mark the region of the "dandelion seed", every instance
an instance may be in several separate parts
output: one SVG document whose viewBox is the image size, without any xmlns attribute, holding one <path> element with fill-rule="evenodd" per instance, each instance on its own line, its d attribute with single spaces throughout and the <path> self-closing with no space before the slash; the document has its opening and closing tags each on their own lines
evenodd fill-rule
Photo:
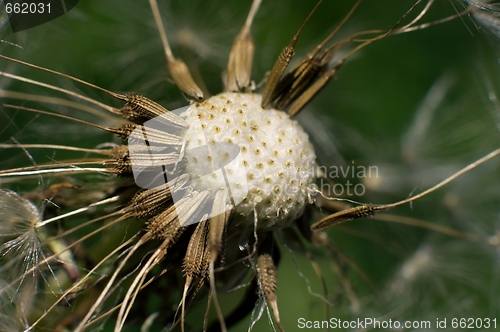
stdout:
<svg viewBox="0 0 500 332">
<path fill-rule="evenodd" d="M 0 190 L 0 218 L 2 221 L 0 224 L 0 236 L 2 236 L 2 244 L 0 248 L 0 253 L 7 263 L 2 266 L 3 274 L 13 270 L 12 263 L 16 262 L 22 265 L 21 269 L 12 273 L 14 277 L 22 276 L 33 267 L 37 266 L 39 262 L 38 260 L 41 255 L 42 244 L 37 233 L 37 226 L 42 220 L 41 215 L 37 208 L 29 201 L 21 197 L 15 192 L 7 190 Z M 22 284 L 23 278 L 19 283 Z"/>
<path fill-rule="evenodd" d="M 3 263 L 0 269 L 0 274 L 5 285 L 0 290 L 0 296 L 11 301 L 9 303 L 4 301 L 2 307 L 15 306 L 18 313 L 8 319 L 23 322 L 27 326 L 27 316 L 32 311 L 33 301 L 30 292 L 36 292 L 38 279 L 42 279 L 49 286 L 59 287 L 59 283 L 48 256 L 48 251 L 41 239 L 45 235 L 37 228 L 41 223 L 42 217 L 40 212 L 32 203 L 10 190 L 0 190 L 0 237 L 1 241 L 0 250 L 0 259 Z"/>
</svg>

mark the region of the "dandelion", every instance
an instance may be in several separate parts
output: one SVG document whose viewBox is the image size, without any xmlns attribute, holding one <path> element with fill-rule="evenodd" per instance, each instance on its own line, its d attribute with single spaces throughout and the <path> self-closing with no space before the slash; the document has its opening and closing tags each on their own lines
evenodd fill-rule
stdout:
<svg viewBox="0 0 500 332">
<path fill-rule="evenodd" d="M 52 299 L 40 301 L 25 311 L 30 330 L 53 328 L 80 331 L 112 325 L 117 332 L 130 327 L 226 330 L 241 321 L 251 329 L 265 313 L 274 329 L 295 329 L 297 317 L 285 323 L 280 293 L 282 274 L 278 266 L 284 248 L 296 260 L 295 247 L 305 252 L 317 276 L 311 277 L 297 261 L 298 274 L 311 294 L 325 306 L 334 305 L 345 318 L 361 312 L 372 300 L 358 297 L 366 285 L 373 285 L 381 268 L 366 263 L 361 267 L 339 249 L 352 232 L 377 241 L 373 226 L 393 221 L 442 233 L 457 241 L 477 244 L 489 239 L 488 250 L 495 246 L 495 235 L 448 225 L 438 225 L 425 220 L 385 214 L 438 192 L 452 180 L 458 186 L 465 173 L 479 167 L 500 153 L 494 143 L 476 156 L 444 165 L 439 177 L 421 149 L 441 141 L 431 136 L 441 102 L 451 90 L 451 79 L 437 82 L 404 137 L 401 150 L 410 171 L 403 169 L 397 178 L 364 179 L 364 184 L 379 202 L 388 197 L 383 185 L 406 181 L 391 204 L 368 204 L 373 197 L 350 197 L 347 185 L 342 194 L 333 194 L 317 183 L 328 176 L 317 171 L 318 163 L 333 150 L 327 129 L 303 130 L 301 123 L 314 123 L 305 106 L 320 107 L 322 100 L 315 99 L 334 77 L 344 78 L 354 56 L 397 35 L 418 31 L 466 16 L 478 6 L 469 6 L 426 21 L 436 3 L 411 2 L 387 25 L 375 28 L 368 22 L 352 33 L 356 12 L 370 9 L 359 1 L 344 11 L 339 24 L 318 37 L 308 35 L 308 27 L 324 13 L 321 1 L 308 12 L 273 57 L 262 51 L 253 36 L 269 23 L 258 17 L 261 1 L 253 1 L 232 42 L 222 76 L 222 93 L 211 96 L 213 81 L 211 65 L 221 59 L 217 45 L 202 39 L 190 37 L 190 29 L 171 33 L 176 24 L 168 22 L 164 29 L 163 12 L 174 21 L 175 6 L 161 7 L 151 0 L 151 13 L 137 4 L 112 8 L 99 2 L 97 11 L 106 16 L 125 18 L 136 14 L 151 32 L 144 37 L 135 30 L 119 34 L 120 52 L 101 57 L 90 52 L 84 61 L 96 71 L 66 75 L 44 64 L 43 57 L 26 62 L 2 55 L 2 62 L 15 68 L 1 71 L 6 87 L 1 93 L 5 120 L 10 124 L 1 132 L 8 137 L 1 146 L 6 151 L 20 150 L 30 157 L 31 165 L 17 166 L 19 154 L 7 155 L 0 176 L 1 182 L 35 200 L 50 201 L 42 215 L 28 200 L 11 191 L 4 191 L 8 217 L 3 227 L 11 227 L 15 219 L 25 227 L 9 234 L 15 239 L 4 242 L 6 255 L 18 251 L 6 263 L 28 261 L 30 265 L 14 272 L 13 280 L 34 277 L 32 295 L 51 294 Z M 404 231 L 393 236 L 388 246 L 412 241 L 416 254 L 409 251 L 384 294 L 392 301 L 385 313 L 397 306 L 396 295 L 415 286 L 447 262 L 431 254 L 442 249 L 438 244 L 421 245 L 422 235 Z M 400 318 L 421 307 L 420 292 L 402 306 Z M 331 259 L 317 263 L 312 249 L 304 241 L 325 249 Z M 445 268 L 436 278 L 472 279 L 468 272 L 452 274 Z M 55 282 L 41 282 L 33 272 L 42 267 L 50 272 Z M 253 81 L 255 71 L 263 72 L 261 60 L 266 60 L 268 75 L 263 82 Z M 85 22 L 93 9 L 82 5 L 74 19 Z M 362 229 L 346 222 L 371 216 Z M 174 86 L 182 92 L 174 101 L 165 92 Z M 384 306 L 370 305 L 366 313 L 380 314 Z M 334 190 L 341 182 L 337 179 L 326 179 Z M 357 102 L 362 108 L 370 104 L 369 96 Z M 45 245 L 54 252 L 33 257 L 33 253 L 42 253 Z M 112 80 L 109 68 L 117 68 L 118 79 Z M 362 241 L 358 247 L 370 251 L 371 245 Z M 203 298 L 205 313 L 195 310 Z M 442 250 L 447 257 L 464 253 Z M 203 60 L 193 60 L 192 52 L 199 52 Z M 376 88 L 389 78 L 378 76 Z M 430 190 L 416 190 L 407 198 L 417 184 Z M 331 227 L 337 231 L 329 236 L 323 231 Z M 225 292 L 237 292 L 239 296 L 225 297 Z M 266 16 L 271 14 L 269 7 L 261 8 Z M 480 123 L 473 135 L 486 128 Z M 372 150 L 364 155 L 368 161 L 374 154 Z M 1 288 L 10 295 L 11 284 Z M 313 44 L 301 52 L 300 44 Z M 325 142 L 317 150 L 312 143 Z M 86 38 L 93 41 L 91 27 Z M 361 276 L 363 287 L 354 281 Z M 342 286 L 333 288 L 331 279 Z M 244 319 L 252 312 L 251 323 Z M 352 142 L 346 134 L 345 146 Z M 332 267 L 336 276 L 326 273 Z M 63 134 L 64 144 L 56 138 Z M 65 268 L 54 270 L 54 264 Z"/>
</svg>

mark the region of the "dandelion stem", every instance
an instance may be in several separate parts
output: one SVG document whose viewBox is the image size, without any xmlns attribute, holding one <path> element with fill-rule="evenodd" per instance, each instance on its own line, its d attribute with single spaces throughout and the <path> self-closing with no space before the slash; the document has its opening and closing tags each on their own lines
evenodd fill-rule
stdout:
<svg viewBox="0 0 500 332">
<path fill-rule="evenodd" d="M 86 207 L 74 210 L 65 214 L 60 215 L 43 221 L 34 226 L 38 228 L 42 227 L 54 221 L 56 221 L 74 215 L 84 212 L 90 209 L 90 208 L 106 204 L 113 202 L 116 202 L 119 198 L 121 196 L 116 196 L 97 202 L 91 204 Z"/>
<path fill-rule="evenodd" d="M 109 150 L 95 149 L 91 149 L 81 148 L 73 146 L 69 146 L 49 144 L 0 144 L 0 148 L 31 148 L 48 149 L 63 150 L 83 152 L 99 154 L 106 155 L 111 155 L 113 151 Z"/>
<path fill-rule="evenodd" d="M 23 176 L 35 175 L 46 174 L 51 174 L 74 173 L 84 173 L 91 172 L 110 173 L 114 173 L 114 171 L 104 168 L 57 168 L 55 169 L 42 170 L 34 171 L 24 171 L 14 172 L 6 174 L 0 174 L 0 177 Z"/>
<path fill-rule="evenodd" d="M 66 78 L 93 88 L 97 89 L 106 93 L 112 96 L 116 97 L 118 94 L 83 80 L 70 75 L 69 75 L 53 70 L 26 62 L 16 59 L 5 56 L 0 54 L 0 58 L 6 59 L 6 60 L 22 64 L 23 65 L 37 69 L 57 75 Z M 52 87 L 53 88 L 59 89 L 60 88 Z M 108 108 L 110 106 L 104 105 Z M 94 100 L 93 102 L 98 102 Z M 62 91 L 62 89 L 58 91 Z M 39 83 L 41 82 L 36 82 Z"/>
<path fill-rule="evenodd" d="M 387 214 L 377 214 L 374 219 L 390 222 L 398 223 L 406 225 L 424 228 L 447 235 L 453 237 L 461 238 L 467 240 L 482 243 L 484 243 L 485 238 L 476 234 L 464 232 L 448 227 L 430 222 L 409 217 L 400 216 Z"/>
<path fill-rule="evenodd" d="M 423 197 L 432 192 L 442 187 L 467 172 L 500 154 L 500 148 L 493 151 L 462 169 L 439 183 L 432 187 L 417 195 L 401 201 L 391 204 L 383 205 L 387 208 L 391 208 L 415 201 L 422 197 Z"/>
<path fill-rule="evenodd" d="M 152 11 L 157 27 L 164 49 L 167 60 L 170 62 L 174 60 L 174 57 L 167 38 L 164 27 L 156 0 L 150 0 L 150 5 L 152 9 Z"/>
<path fill-rule="evenodd" d="M 3 171 L 0 171 L 0 176 L 4 175 L 8 176 L 13 173 L 23 171 L 49 169 L 53 167 L 60 166 L 58 167 L 64 166 L 73 167 L 85 165 L 103 165 L 110 160 L 103 159 L 105 160 L 98 159 L 100 160 L 84 161 L 79 162 L 75 161 L 63 163 L 49 164 L 43 165 L 29 166 L 11 169 Z"/>
<path fill-rule="evenodd" d="M 102 126 L 86 121 L 75 118 L 68 116 L 56 113 L 44 111 L 32 108 L 25 107 L 16 105 L 5 104 L 2 106 L 9 108 L 21 110 L 29 112 L 37 113 L 65 119 L 80 123 L 87 125 L 106 131 L 111 131 L 111 128 L 106 127 Z"/>
<path fill-rule="evenodd" d="M 120 110 L 110 106 L 97 101 L 93 99 L 79 94 L 71 91 L 38 81 L 33 80 L 23 77 L 0 71 L 0 76 L 2 76 L 10 78 L 27 83 L 47 88 L 52 90 L 61 92 L 68 95 L 75 97 L 79 99 L 84 100 L 98 106 L 110 112 L 117 114 L 121 114 Z"/>
<path fill-rule="evenodd" d="M 121 250 L 128 245 L 131 244 L 134 239 L 138 234 L 138 232 L 128 240 L 116 248 L 104 258 L 100 261 L 80 280 L 67 290 L 47 309 L 32 325 L 30 329 L 35 326 L 59 303 L 69 294 L 74 290 L 85 282 L 99 267 L 115 255 Z"/>
<path fill-rule="evenodd" d="M 83 104 L 67 100 L 61 98 L 38 95 L 28 93 L 24 93 L 15 91 L 9 91 L 0 89 L 0 97 L 16 99 L 27 101 L 35 101 L 44 103 L 53 104 L 70 107 L 90 114 L 98 116 L 109 121 L 116 122 L 120 122 L 122 120 L 108 113 L 102 112 Z"/>
</svg>

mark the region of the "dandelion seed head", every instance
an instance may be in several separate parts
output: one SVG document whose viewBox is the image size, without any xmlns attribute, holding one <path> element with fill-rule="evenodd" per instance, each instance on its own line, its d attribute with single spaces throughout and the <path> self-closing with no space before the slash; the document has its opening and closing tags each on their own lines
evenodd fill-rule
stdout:
<svg viewBox="0 0 500 332">
<path fill-rule="evenodd" d="M 262 97 L 257 94 L 235 93 L 222 93 L 192 107 L 186 119 L 188 123 L 200 123 L 200 127 L 192 126 L 186 131 L 185 138 L 188 142 L 186 147 L 187 171 L 191 174 L 206 174 L 208 169 L 224 166 L 226 176 L 232 180 L 231 195 L 236 200 L 235 213 L 253 223 L 254 211 L 256 211 L 260 227 L 284 227 L 301 215 L 308 201 L 309 189 L 314 179 L 313 171 L 316 160 L 316 155 L 307 135 L 297 121 L 291 120 L 285 112 L 276 110 L 264 110 L 260 105 Z M 216 142 L 226 142 L 234 145 L 238 151 L 236 159 L 225 149 L 211 149 L 208 161 L 193 152 L 197 147 Z M 225 182 L 221 174 L 213 173 L 211 177 L 204 176 L 192 179 L 196 190 L 210 189 L 213 193 Z"/>
</svg>

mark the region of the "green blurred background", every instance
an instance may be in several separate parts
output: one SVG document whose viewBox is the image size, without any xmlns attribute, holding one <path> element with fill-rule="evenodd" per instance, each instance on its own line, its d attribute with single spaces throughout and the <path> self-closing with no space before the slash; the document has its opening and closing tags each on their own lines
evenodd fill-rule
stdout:
<svg viewBox="0 0 500 332">
<path fill-rule="evenodd" d="M 366 195 L 354 199 L 364 202 L 387 203 L 399 200 L 429 187 L 467 164 L 499 146 L 498 120 L 500 113 L 492 100 L 498 83 L 497 37 L 466 16 L 447 23 L 407 34 L 392 36 L 368 46 L 349 60 L 341 69 L 336 77 L 298 117 L 317 144 L 320 165 L 376 165 L 381 175 L 367 186 Z M 462 239 L 443 236 L 428 230 L 370 219 L 353 222 L 329 231 L 330 240 L 373 282 L 373 288 L 346 262 L 342 267 L 362 306 L 356 313 L 337 277 L 331 255 L 323 248 L 308 246 L 320 263 L 329 291 L 329 317 L 348 319 L 367 317 L 434 320 L 445 317 L 499 317 L 500 298 L 496 248 Z M 50 23 L 13 35 L 5 23 L 1 39 L 21 45 L 21 49 L 3 43 L 3 53 L 78 77 L 113 91 L 140 93 L 172 109 L 186 105 L 186 101 L 168 78 L 162 47 L 147 1 L 110 1 L 84 0 L 70 13 Z M 232 40 L 244 22 L 251 1 L 185 0 L 181 1 L 159 1 L 173 51 L 193 68 L 195 63 L 210 92 L 214 94 L 222 90 L 221 73 L 225 67 Z M 394 210 L 394 215 L 419 218 L 484 236 L 494 235 L 499 223 L 498 161 L 494 161 L 415 204 Z M 324 301 L 308 293 L 307 282 L 315 293 L 321 293 L 321 283 L 300 247 L 289 244 L 292 254 L 282 245 L 282 261 L 279 268 L 278 301 L 283 324 L 287 331 L 297 331 L 297 318 L 324 319 Z M 287 44 L 313 6 L 313 1 L 264 1 L 252 28 L 256 46 L 253 75 L 257 83 L 262 80 L 282 48 Z M 11 136 L 24 143 L 31 141 L 61 142 L 91 147 L 102 142 L 104 136 L 88 136 L 79 125 L 29 115 L 6 113 L 0 126 L 0 142 L 8 142 Z M 337 38 L 365 29 L 389 29 L 414 2 L 410 1 L 363 1 Z M 352 7 L 352 1 L 325 1 L 303 30 L 296 48 L 298 59 L 321 41 Z M 2 61 L 2 69 L 76 90 L 96 99 L 118 106 L 116 102 L 103 94 L 49 75 L 28 70 Z M 423 133 L 406 139 L 416 115 L 430 90 L 440 102 Z M 422 22 L 445 17 L 463 9 L 460 2 L 437 0 Z M 43 90 L 1 79 L 0 86 L 17 91 L 36 92 Z M 17 163 L 24 157 L 2 151 L 3 168 Z M 432 260 L 412 261 L 424 248 L 430 248 Z M 270 326 L 265 314 L 253 330 L 268 331 Z M 401 275 L 405 268 L 416 268 L 415 277 L 404 279 Z M 246 330 L 250 322 L 248 317 L 232 331 Z M 187 316 L 193 319 L 204 312 L 204 304 Z M 232 300 L 222 296 L 223 304 Z"/>
</svg>

